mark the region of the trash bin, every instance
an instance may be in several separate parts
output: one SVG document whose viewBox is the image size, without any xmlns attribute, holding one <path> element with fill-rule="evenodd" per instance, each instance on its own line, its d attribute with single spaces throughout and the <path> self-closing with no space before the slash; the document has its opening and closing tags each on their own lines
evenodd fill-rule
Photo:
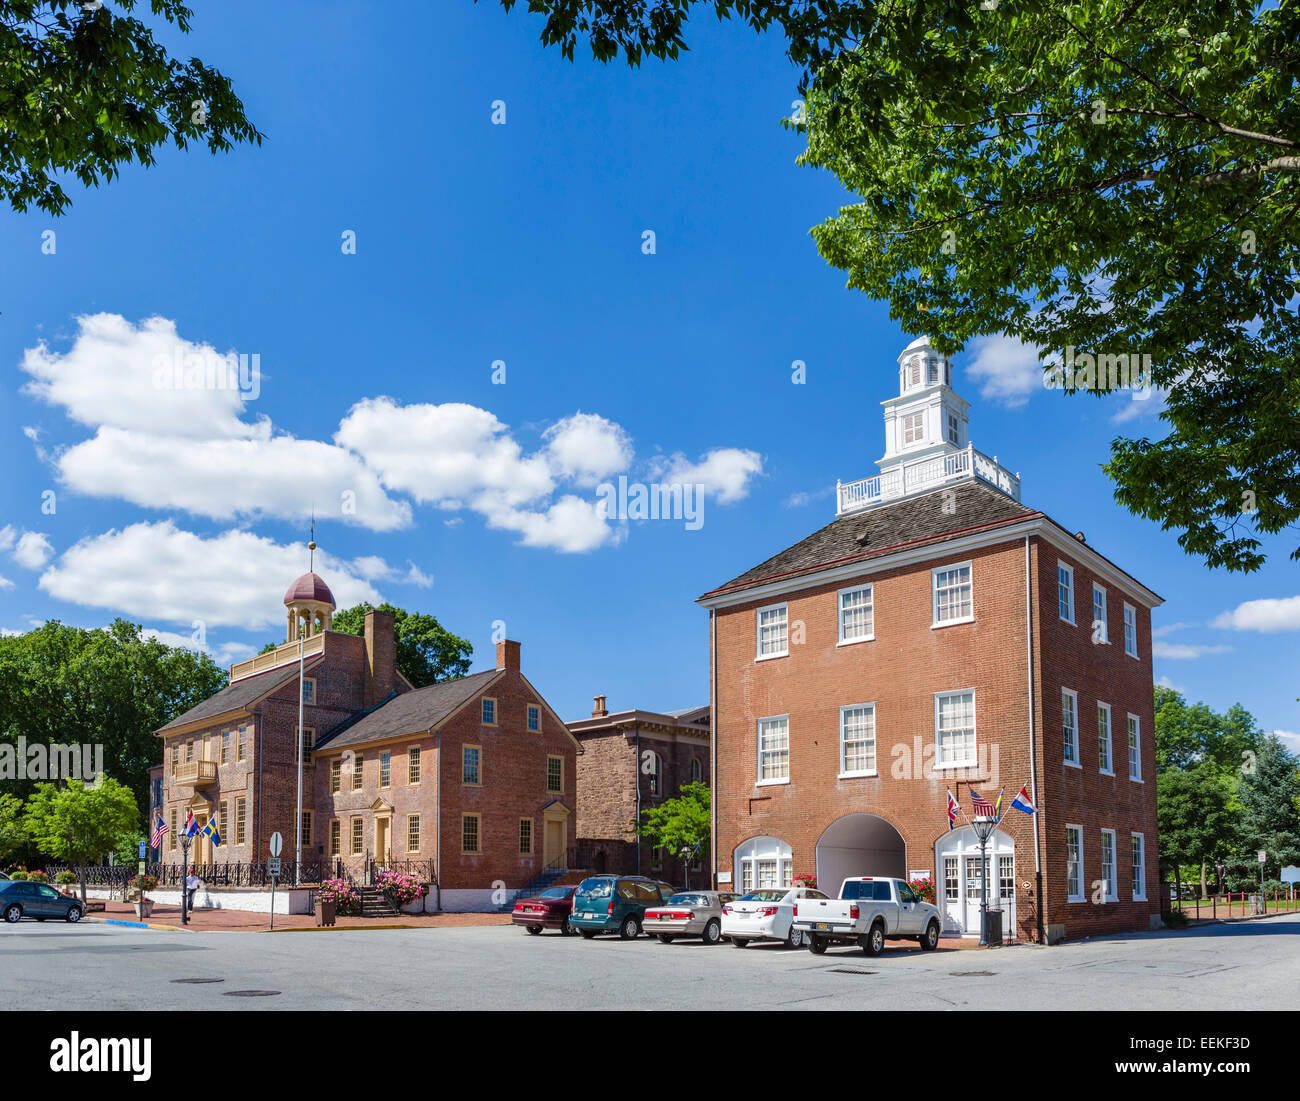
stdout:
<svg viewBox="0 0 1300 1101">
<path fill-rule="evenodd" d="M 1001 946 L 1003 942 L 1003 935 L 1002 924 L 1003 912 L 999 909 L 988 909 L 986 916 L 985 940 L 988 946 Z"/>
</svg>

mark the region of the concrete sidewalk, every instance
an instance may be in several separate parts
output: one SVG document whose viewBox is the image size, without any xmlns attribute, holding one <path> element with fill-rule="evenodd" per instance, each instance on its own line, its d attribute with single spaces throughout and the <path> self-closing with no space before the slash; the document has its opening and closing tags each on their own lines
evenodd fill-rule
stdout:
<svg viewBox="0 0 1300 1101">
<path fill-rule="evenodd" d="M 510 923 L 510 915 L 497 913 L 443 913 L 439 914 L 402 914 L 389 918 L 337 917 L 334 929 L 450 928 L 455 927 L 505 925 Z M 243 911 L 200 908 L 189 913 L 190 921 L 184 928 L 190 931 L 270 931 L 270 915 Z M 143 922 L 149 926 L 170 929 L 182 929 L 180 906 L 155 904 L 150 917 Z M 102 915 L 89 915 L 82 920 L 88 922 L 103 920 L 141 922 L 132 904 L 107 901 Z M 274 931 L 317 930 L 314 915 L 293 915 L 275 914 Z"/>
</svg>

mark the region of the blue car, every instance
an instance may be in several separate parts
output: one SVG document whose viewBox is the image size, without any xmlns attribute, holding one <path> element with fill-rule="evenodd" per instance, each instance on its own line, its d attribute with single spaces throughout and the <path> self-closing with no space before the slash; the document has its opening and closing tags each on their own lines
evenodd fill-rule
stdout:
<svg viewBox="0 0 1300 1101">
<path fill-rule="evenodd" d="M 15 923 L 28 916 L 43 921 L 52 918 L 74 923 L 81 919 L 83 912 L 80 900 L 62 895 L 47 885 L 28 881 L 0 881 L 0 913 L 6 923 Z"/>
<path fill-rule="evenodd" d="M 587 940 L 600 933 L 617 933 L 624 940 L 637 938 L 642 931 L 642 920 L 647 907 L 660 905 L 675 894 L 677 889 L 667 883 L 639 876 L 603 875 L 582 880 L 574 894 L 569 924 Z"/>
</svg>

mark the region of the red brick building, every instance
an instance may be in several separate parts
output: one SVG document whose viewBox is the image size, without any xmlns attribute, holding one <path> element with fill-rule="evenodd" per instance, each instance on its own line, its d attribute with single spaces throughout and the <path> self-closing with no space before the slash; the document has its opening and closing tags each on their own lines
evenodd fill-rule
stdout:
<svg viewBox="0 0 1300 1101">
<path fill-rule="evenodd" d="M 201 825 L 215 817 L 223 844 L 196 837 L 191 861 L 201 865 L 263 861 L 272 832 L 282 833 L 286 862 L 296 858 L 297 844 L 299 692 L 303 719 L 301 859 L 362 878 L 372 864 L 408 867 L 437 884 L 436 900 L 446 909 L 497 909 L 510 895 L 547 874 L 557 876 L 573 862 L 577 741 L 520 670 L 520 643 L 498 642 L 496 668 L 415 690 L 397 670 L 393 617 L 370 610 L 361 637 L 330 630 L 334 602 L 323 580 L 309 572 L 285 594 L 290 642 L 232 667 L 229 686 L 163 727 L 163 815 L 171 829 L 164 841 L 163 861 L 179 862 L 178 829 L 191 809 Z"/>
<path fill-rule="evenodd" d="M 981 880 L 978 844 L 969 823 L 972 789 L 992 801 L 1005 790 L 1004 809 L 1024 784 L 1037 814 L 1007 809 L 988 847 L 989 904 L 1002 907 L 1004 929 L 1014 937 L 1051 940 L 1147 928 L 1159 920 L 1150 612 L 1162 599 L 1054 519 L 1021 503 L 1019 479 L 968 443 L 966 402 L 952 391 L 952 365 L 921 337 L 900 355 L 900 395 L 885 402 L 886 448 L 878 476 L 838 486 L 838 515 L 831 524 L 699 599 L 711 613 L 716 882 L 739 887 L 774 885 L 809 872 L 832 894 L 847 875 L 932 876 L 947 932 L 978 935 Z M 959 828 L 949 831 L 946 812 L 949 790 L 960 802 Z"/>
<path fill-rule="evenodd" d="M 689 881 L 698 887 L 711 866 L 711 853 L 703 850 L 689 866 L 676 854 L 662 852 L 632 832 L 643 811 L 678 795 L 682 787 L 691 782 L 711 783 L 709 723 L 709 706 L 662 713 L 635 709 L 610 713 L 604 696 L 597 696 L 591 717 L 567 724 L 583 749 L 578 763 L 577 808 L 577 866 L 601 872 L 650 875 L 683 886 Z"/>
</svg>

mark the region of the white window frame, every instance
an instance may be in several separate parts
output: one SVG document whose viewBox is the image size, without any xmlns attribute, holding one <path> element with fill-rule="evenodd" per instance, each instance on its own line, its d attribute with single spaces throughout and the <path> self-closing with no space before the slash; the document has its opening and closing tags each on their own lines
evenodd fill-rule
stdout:
<svg viewBox="0 0 1300 1101">
<path fill-rule="evenodd" d="M 790 783 L 790 727 L 789 714 L 763 717 L 757 720 L 756 729 L 756 748 L 757 760 L 756 786 L 766 786 Z M 785 775 L 764 779 L 763 774 L 764 753 L 763 742 L 764 724 L 781 722 L 785 722 L 786 745 L 785 743 L 786 769 Z M 773 750 L 768 753 L 780 752 Z"/>
<path fill-rule="evenodd" d="M 1098 700 L 1097 707 L 1099 720 L 1102 712 L 1106 714 L 1106 766 L 1102 765 L 1100 758 L 1101 739 L 1098 737 L 1099 759 L 1099 772 L 1104 775 L 1114 776 L 1113 716 L 1111 706 Z"/>
<path fill-rule="evenodd" d="M 781 602 L 757 608 L 755 613 L 756 635 L 756 661 L 770 660 L 789 656 L 789 615 L 788 602 Z M 785 619 L 784 625 L 786 636 L 784 649 L 778 652 L 763 653 L 763 630 L 762 617 L 764 612 L 772 612 L 778 610 L 784 611 Z"/>
<path fill-rule="evenodd" d="M 1101 877 L 1106 886 L 1105 902 L 1118 902 L 1117 850 L 1117 838 L 1115 829 L 1101 828 L 1100 833 L 1102 839 L 1100 843 Z M 1106 841 L 1109 837 L 1111 854 L 1109 878 L 1106 874 Z"/>
<path fill-rule="evenodd" d="M 1086 898 L 1083 828 L 1080 824 L 1066 823 L 1066 878 L 1067 902 L 1084 902 Z M 1070 831 L 1075 831 L 1077 846 L 1078 893 L 1072 893 L 1070 887 Z"/>
<path fill-rule="evenodd" d="M 1074 567 L 1058 559 L 1057 564 L 1058 574 L 1057 578 L 1058 584 L 1058 618 L 1071 625 L 1076 625 L 1075 608 L 1075 598 Z M 1067 594 L 1068 600 L 1068 616 L 1060 615 L 1061 593 L 1061 574 L 1063 570 L 1068 578 Z"/>
<path fill-rule="evenodd" d="M 972 622 L 975 620 L 974 604 L 973 568 L 971 560 L 932 568 L 931 573 L 932 619 L 931 629 Z M 969 573 L 967 584 L 970 594 L 970 614 L 966 616 L 939 620 L 939 591 L 938 574 L 959 571 L 964 569 Z"/>
<path fill-rule="evenodd" d="M 1137 647 L 1137 611 L 1134 605 L 1124 602 L 1123 607 L 1124 649 L 1125 654 L 1135 659 L 1139 657 Z M 1133 645 L 1130 650 L 1130 637 Z"/>
<path fill-rule="evenodd" d="M 934 770 L 954 770 L 975 767 L 978 763 L 977 693 L 975 687 L 934 693 Z M 943 758 L 940 725 L 940 700 L 944 698 L 967 695 L 971 695 L 971 728 L 972 734 L 971 753 L 969 758 L 960 762 L 944 762 Z"/>
<path fill-rule="evenodd" d="M 1092 588 L 1093 592 L 1092 613 L 1092 631 L 1095 635 L 1096 625 L 1099 621 L 1102 625 L 1102 633 L 1101 644 L 1109 645 L 1108 601 L 1106 588 L 1093 581 Z M 1098 595 L 1100 595 L 1100 618 L 1098 614 Z"/>
<path fill-rule="evenodd" d="M 1065 742 L 1062 743 L 1063 753 L 1063 762 L 1065 766 L 1081 768 L 1081 751 L 1079 735 L 1079 724 L 1078 695 L 1077 691 L 1061 687 L 1062 735 L 1066 731 L 1065 718 L 1068 713 L 1073 715 L 1073 736 L 1070 743 L 1073 753 L 1073 757 L 1065 757 L 1064 752 Z M 1071 707 L 1068 712 L 1065 705 L 1066 696 L 1071 699 Z"/>
<path fill-rule="evenodd" d="M 1141 744 L 1140 717 L 1128 712 L 1126 727 L 1126 747 L 1128 751 L 1129 767 L 1128 771 L 1130 781 L 1143 783 L 1141 764 Z"/>
<path fill-rule="evenodd" d="M 1133 831 L 1131 835 L 1131 865 L 1134 875 L 1132 886 L 1132 900 L 1136 902 L 1147 902 L 1145 863 L 1146 854 L 1144 833 Z M 1135 850 L 1140 859 L 1136 862 L 1132 860 Z M 1139 893 L 1139 884 L 1141 888 Z"/>
<path fill-rule="evenodd" d="M 873 777 L 878 776 L 878 742 L 877 738 L 875 702 L 841 706 L 839 710 L 839 767 L 838 778 Z M 870 711 L 870 735 L 871 755 L 873 766 L 867 769 L 855 769 L 851 770 L 846 767 L 846 747 L 845 727 L 846 713 L 864 709 Z"/>
<path fill-rule="evenodd" d="M 874 593 L 872 583 L 840 589 L 837 593 L 837 614 L 838 646 L 850 645 L 875 639 L 874 628 Z M 845 610 L 843 606 L 843 600 L 846 595 L 866 593 L 866 604 L 851 610 L 858 611 L 865 607 L 870 616 L 870 629 L 867 634 L 850 637 L 845 636 Z"/>
</svg>

